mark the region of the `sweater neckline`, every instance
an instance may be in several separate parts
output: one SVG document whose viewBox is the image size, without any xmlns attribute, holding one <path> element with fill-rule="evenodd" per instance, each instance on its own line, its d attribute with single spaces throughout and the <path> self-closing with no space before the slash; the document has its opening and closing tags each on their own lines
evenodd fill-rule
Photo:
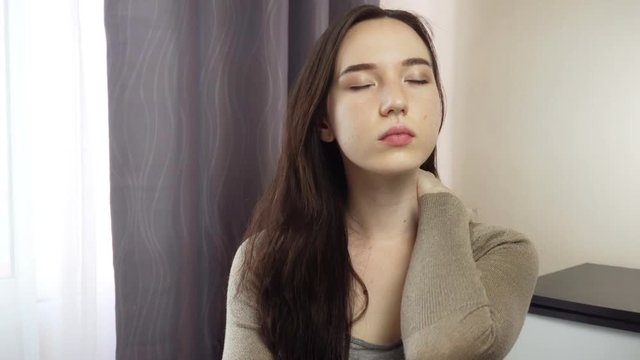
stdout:
<svg viewBox="0 0 640 360">
<path fill-rule="evenodd" d="M 377 350 L 388 350 L 396 348 L 402 345 L 402 339 L 397 342 L 389 344 L 377 344 L 371 343 L 359 338 L 352 336 L 351 337 L 351 342 L 355 344 L 357 344 L 364 347 L 368 349 Z"/>
</svg>

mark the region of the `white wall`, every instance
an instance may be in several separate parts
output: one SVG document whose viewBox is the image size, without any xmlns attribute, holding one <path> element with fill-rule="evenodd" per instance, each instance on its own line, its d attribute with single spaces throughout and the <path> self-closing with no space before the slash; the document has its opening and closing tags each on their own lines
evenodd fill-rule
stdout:
<svg viewBox="0 0 640 360">
<path fill-rule="evenodd" d="M 540 273 L 544 274 L 586 262 L 636 268 L 640 268 L 640 236 L 635 225 L 640 217 L 640 2 L 571 0 L 555 1 L 469 0 L 433 1 L 382 1 L 382 7 L 411 9 L 435 22 L 436 45 L 442 56 L 445 84 L 449 89 L 449 113 L 441 137 L 445 144 L 440 164 L 448 170 L 443 179 L 470 207 L 477 208 L 481 221 L 510 227 L 525 233 L 535 242 L 540 256 Z"/>
<path fill-rule="evenodd" d="M 640 359 L 640 333 L 599 326 L 534 314 L 527 314 L 526 321 L 518 339 L 505 360 L 528 360 L 551 359 L 574 360 L 599 360 L 608 359 L 625 360 Z"/>
</svg>

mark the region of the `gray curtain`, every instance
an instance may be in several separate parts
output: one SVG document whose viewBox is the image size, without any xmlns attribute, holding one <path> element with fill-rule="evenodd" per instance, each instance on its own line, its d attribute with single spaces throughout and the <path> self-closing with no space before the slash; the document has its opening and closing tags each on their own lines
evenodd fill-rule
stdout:
<svg viewBox="0 0 640 360">
<path fill-rule="evenodd" d="M 105 21 L 107 37 L 111 184 L 111 205 L 116 293 L 117 359 L 217 359 L 221 357 L 224 337 L 226 288 L 230 264 L 257 199 L 272 176 L 278 154 L 287 93 L 314 42 L 331 21 L 356 5 L 379 1 L 287 1 L 105 0 Z"/>
</svg>

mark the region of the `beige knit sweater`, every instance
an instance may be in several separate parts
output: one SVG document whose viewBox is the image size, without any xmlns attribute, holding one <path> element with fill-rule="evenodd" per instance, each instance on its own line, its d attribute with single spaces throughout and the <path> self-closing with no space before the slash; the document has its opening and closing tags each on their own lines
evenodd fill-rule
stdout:
<svg viewBox="0 0 640 360">
<path fill-rule="evenodd" d="M 406 359 L 503 359 L 514 345 L 522 327 L 538 276 L 538 254 L 532 243 L 521 233 L 508 229 L 470 221 L 468 212 L 460 200 L 452 194 L 443 192 L 423 195 L 419 200 L 419 219 L 417 235 L 402 295 L 401 310 L 401 333 Z M 223 360 L 274 359 L 258 336 L 258 324 L 253 300 L 245 294 L 234 297 L 244 246 L 240 246 L 233 261 L 228 285 L 226 331 Z"/>
</svg>

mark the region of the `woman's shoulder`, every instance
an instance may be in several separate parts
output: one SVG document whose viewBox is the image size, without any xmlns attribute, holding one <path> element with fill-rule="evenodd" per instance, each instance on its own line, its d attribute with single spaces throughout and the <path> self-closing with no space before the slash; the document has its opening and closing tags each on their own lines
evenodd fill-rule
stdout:
<svg viewBox="0 0 640 360">
<path fill-rule="evenodd" d="M 255 246 L 254 242 L 260 242 L 262 237 L 262 233 L 254 235 L 245 239 L 240 243 L 235 252 L 232 262 L 229 275 L 229 283 L 234 283 L 239 284 L 240 276 L 245 266 L 246 258 L 251 256 L 250 252 L 252 252 Z"/>
<path fill-rule="evenodd" d="M 244 263 L 247 249 L 247 240 L 243 240 L 240 244 L 236 249 L 233 258 L 229 273 L 228 284 L 228 292 L 233 292 L 235 297 L 237 295 L 236 293 L 240 284 L 241 274 Z"/>
<path fill-rule="evenodd" d="M 241 268 L 244 263 L 245 259 L 248 255 L 248 252 L 253 250 L 254 242 L 260 242 L 264 232 L 260 232 L 262 233 L 243 239 L 240 243 L 236 249 L 233 259 L 231 269 L 230 276 L 238 274 Z"/>
<path fill-rule="evenodd" d="M 227 289 L 227 311 L 233 315 L 235 319 L 240 319 L 246 325 L 256 327 L 256 312 L 255 314 L 256 302 L 255 293 L 252 289 L 248 273 L 245 269 L 245 260 L 250 250 L 250 239 L 248 238 L 241 242 L 235 252 L 229 274 Z"/>
</svg>

